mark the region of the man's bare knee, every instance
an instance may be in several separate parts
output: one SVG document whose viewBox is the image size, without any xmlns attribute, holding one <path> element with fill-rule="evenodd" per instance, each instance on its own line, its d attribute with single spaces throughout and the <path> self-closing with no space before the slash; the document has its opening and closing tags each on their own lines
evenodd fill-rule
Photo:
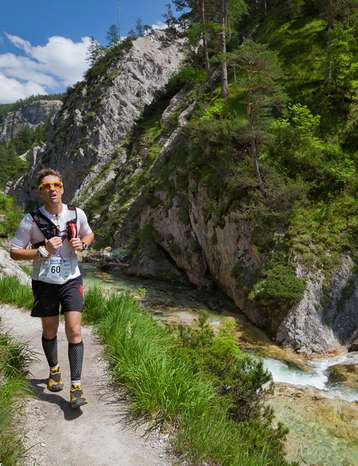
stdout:
<svg viewBox="0 0 358 466">
<path fill-rule="evenodd" d="M 77 343 L 81 342 L 81 313 L 79 312 L 73 311 L 65 314 L 65 329 L 67 338 L 70 343 Z"/>
<path fill-rule="evenodd" d="M 42 322 L 43 334 L 44 338 L 48 339 L 49 340 L 54 338 L 57 334 L 59 322 L 59 317 L 57 316 L 53 316 L 55 317 L 48 317 L 42 318 Z"/>
</svg>

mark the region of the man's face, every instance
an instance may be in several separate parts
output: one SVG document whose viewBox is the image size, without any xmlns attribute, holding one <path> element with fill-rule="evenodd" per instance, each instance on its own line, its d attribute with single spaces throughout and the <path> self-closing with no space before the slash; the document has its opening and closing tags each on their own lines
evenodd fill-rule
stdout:
<svg viewBox="0 0 358 466">
<path fill-rule="evenodd" d="M 45 204 L 50 205 L 56 205 L 61 203 L 64 190 L 64 187 L 59 187 L 52 183 L 61 183 L 58 177 L 53 175 L 48 175 L 43 178 L 40 186 L 38 190 L 38 194 L 43 200 Z M 45 183 L 49 183 L 48 185 Z"/>
</svg>

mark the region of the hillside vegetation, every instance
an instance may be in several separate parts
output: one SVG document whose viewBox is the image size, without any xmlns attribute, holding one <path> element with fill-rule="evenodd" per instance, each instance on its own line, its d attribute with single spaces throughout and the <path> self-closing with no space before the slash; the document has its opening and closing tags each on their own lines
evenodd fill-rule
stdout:
<svg viewBox="0 0 358 466">
<path fill-rule="evenodd" d="M 194 2 L 181 2 L 189 7 L 189 39 L 194 45 L 207 32 L 211 85 L 205 66 L 204 51 L 188 47 L 188 57 L 185 66 L 174 76 L 164 92 L 146 109 L 131 136 L 123 143 L 128 156 L 116 179 L 107 184 L 86 202 L 86 208 L 93 219 L 101 211 L 97 237 L 101 244 L 116 243 L 126 219 L 135 219 L 137 212 L 147 206 L 154 208 L 162 203 L 159 192 L 165 191 L 169 199 L 181 198 L 181 218 L 184 224 L 189 218 L 188 192 L 193 192 L 192 180 L 206 189 L 205 222 L 215 219 L 217 229 L 224 228 L 226 214 L 234 212 L 253 226 L 252 243 L 264 260 L 264 267 L 249 274 L 240 259 L 230 270 L 239 287 L 253 305 L 266 309 L 275 323 L 269 325 L 273 333 L 290 308 L 302 298 L 306 284 L 304 276 L 297 276 L 297 263 L 307 271 L 323 270 L 328 286 L 333 268 L 346 255 L 356 259 L 357 197 L 357 115 L 356 72 L 358 64 L 356 19 L 354 15 L 354 2 L 336 3 L 332 12 L 327 2 L 310 0 L 286 2 L 248 2 L 249 12 L 238 17 L 229 13 L 232 23 L 231 29 L 226 29 L 226 54 L 221 53 L 219 41 L 222 30 L 216 9 L 209 11 L 210 20 L 205 26 L 197 19 Z M 128 245 L 135 257 L 139 250 L 150 249 L 149 255 L 161 257 L 156 246 L 164 242 L 156 229 L 147 225 Z M 178 126 L 177 116 L 192 102 L 196 102 L 187 123 L 170 154 L 162 158 L 163 144 Z M 173 237 L 167 249 L 175 259 L 184 253 L 188 262 L 201 247 L 193 238 L 186 253 Z M 161 113 L 180 88 L 182 93 L 182 102 L 164 125 Z M 226 62 L 228 72 L 227 91 L 223 92 L 221 65 Z M 104 176 L 116 163 L 119 151 L 99 175 Z M 216 245 L 216 232 L 210 239 Z M 168 211 L 172 206 L 168 204 L 162 208 Z"/>
</svg>

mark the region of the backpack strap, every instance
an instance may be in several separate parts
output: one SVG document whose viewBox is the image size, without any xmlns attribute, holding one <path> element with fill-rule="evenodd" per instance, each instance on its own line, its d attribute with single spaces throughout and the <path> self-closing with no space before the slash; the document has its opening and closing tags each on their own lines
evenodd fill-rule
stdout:
<svg viewBox="0 0 358 466">
<path fill-rule="evenodd" d="M 55 236 L 60 236 L 57 226 L 53 224 L 53 222 L 36 207 L 30 214 L 40 230 L 46 239 L 49 239 Z M 45 241 L 43 241 L 32 245 L 33 248 L 36 248 L 40 246 L 45 244 Z M 47 223 L 43 223 L 44 220 Z"/>
<path fill-rule="evenodd" d="M 74 217 L 66 223 L 66 236 L 69 240 L 73 238 L 76 238 L 78 233 L 77 222 L 77 208 L 71 204 L 68 204 L 67 207 L 69 212 L 74 212 Z"/>
</svg>

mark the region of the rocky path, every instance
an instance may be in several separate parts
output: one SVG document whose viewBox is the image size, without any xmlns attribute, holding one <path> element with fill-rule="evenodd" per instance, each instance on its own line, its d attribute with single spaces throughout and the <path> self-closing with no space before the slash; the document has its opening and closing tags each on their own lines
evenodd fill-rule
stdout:
<svg viewBox="0 0 358 466">
<path fill-rule="evenodd" d="M 174 464 L 175 460 L 172 454 L 167 436 L 159 432 L 148 434 L 148 426 L 142 425 L 136 428 L 128 423 L 127 406 L 124 397 L 109 387 L 108 367 L 103 357 L 103 349 L 92 333 L 91 327 L 84 327 L 82 332 L 85 348 L 82 383 L 89 404 L 78 410 L 71 409 L 69 402 L 69 366 L 67 356 L 67 342 L 64 331 L 64 325 L 61 324 L 58 336 L 59 360 L 63 374 L 65 389 L 57 393 L 51 393 L 46 388 L 48 369 L 41 347 L 41 320 L 29 317 L 29 312 L 5 304 L 0 309 L 2 328 L 11 332 L 17 340 L 27 343 L 36 356 L 36 360 L 31 366 L 29 381 L 34 397 L 29 399 L 24 416 L 25 444 L 30 450 L 25 465 L 55 466 L 59 465 L 77 466 L 83 464 L 87 466 L 169 466 Z"/>
</svg>

